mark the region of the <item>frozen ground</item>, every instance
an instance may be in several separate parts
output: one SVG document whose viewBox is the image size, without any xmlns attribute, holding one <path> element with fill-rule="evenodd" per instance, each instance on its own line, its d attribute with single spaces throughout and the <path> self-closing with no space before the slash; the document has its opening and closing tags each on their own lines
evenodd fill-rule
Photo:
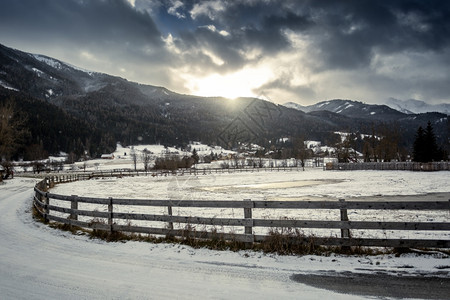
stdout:
<svg viewBox="0 0 450 300">
<path fill-rule="evenodd" d="M 217 199 L 226 200 L 241 200 L 246 199 L 259 200 L 320 199 L 324 200 L 344 198 L 348 200 L 355 198 L 379 196 L 406 195 L 422 195 L 432 193 L 450 193 L 450 171 L 432 172 L 383 171 L 353 171 L 349 172 L 335 171 L 324 171 L 319 168 L 308 168 L 305 172 L 299 171 L 274 172 L 260 171 L 241 173 L 230 173 L 192 176 L 188 175 L 175 177 L 171 176 L 159 177 L 145 176 L 101 179 L 58 185 L 51 192 L 62 194 L 99 197 L 104 196 L 110 196 L 118 198 L 136 198 L 169 199 L 191 198 L 209 200 Z"/>
<path fill-rule="evenodd" d="M 421 255 L 410 254 L 397 257 L 390 255 L 363 257 L 334 255 L 329 257 L 309 256 L 298 257 L 273 255 L 251 252 L 212 251 L 203 249 L 193 249 L 185 246 L 166 244 L 151 244 L 139 242 L 109 243 L 52 229 L 32 219 L 30 209 L 34 179 L 16 178 L 0 185 L 0 283 L 1 299 L 156 299 L 169 298 L 192 299 L 206 298 L 221 299 L 275 299 L 365 299 L 369 297 L 387 297 L 444 299 L 448 297 L 450 284 L 449 278 L 450 258 L 440 253 Z M 429 181 L 429 189 L 422 189 L 423 193 L 442 191 L 448 189 L 448 184 L 433 187 L 432 181 L 442 181 L 437 177 L 444 176 L 448 180 L 448 173 L 419 173 L 423 182 L 430 174 L 434 179 Z M 332 285 L 313 279 L 319 276 L 324 282 L 327 277 L 346 281 Z M 392 285 L 392 278 L 404 278 L 409 284 Z M 371 286 L 370 290 L 357 291 L 349 282 L 357 282 L 356 286 Z M 377 279 L 364 280 L 366 276 L 381 274 Z M 385 293 L 386 287 L 394 288 L 397 293 Z M 383 194 L 385 189 L 379 188 L 378 193 Z M 217 180 L 212 185 L 221 185 Z M 349 295 L 350 291 L 358 295 Z"/>
</svg>

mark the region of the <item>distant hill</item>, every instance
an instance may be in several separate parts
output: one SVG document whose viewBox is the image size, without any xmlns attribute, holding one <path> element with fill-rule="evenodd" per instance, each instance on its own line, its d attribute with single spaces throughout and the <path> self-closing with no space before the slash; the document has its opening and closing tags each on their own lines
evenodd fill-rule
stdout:
<svg viewBox="0 0 450 300">
<path fill-rule="evenodd" d="M 450 115 L 450 104 L 444 104 L 432 105 L 428 104 L 423 101 L 416 100 L 412 99 L 408 100 L 402 100 L 391 98 L 385 103 L 392 108 L 407 114 L 414 114 L 432 112 L 438 112 Z"/>
<path fill-rule="evenodd" d="M 158 143 L 169 146 L 185 146 L 191 141 L 199 141 L 212 145 L 220 145 L 228 149 L 235 148 L 244 143 L 255 143 L 268 148 L 276 147 L 276 141 L 283 137 L 301 137 L 305 139 L 326 141 L 336 131 L 363 132 L 375 124 L 394 122 L 403 133 L 402 142 L 407 147 L 411 144 L 418 126 L 425 126 L 428 120 L 432 121 L 441 144 L 447 141 L 448 121 L 446 114 L 409 115 L 384 106 L 366 104 L 348 100 L 334 100 L 321 102 L 309 107 L 284 106 L 256 98 L 238 98 L 233 101 L 218 97 L 202 97 L 179 94 L 162 87 L 134 83 L 122 78 L 85 70 L 46 56 L 27 53 L 0 45 L 0 104 L 12 100 L 27 119 L 30 135 L 16 152 L 15 157 L 27 157 L 29 145 L 38 145 L 50 154 L 74 152 L 78 156 L 88 155 L 96 158 L 104 152 L 110 152 L 119 141 L 125 146 L 131 144 L 153 144 Z"/>
<path fill-rule="evenodd" d="M 386 124 L 394 124 L 399 127 L 406 144 L 411 144 L 413 140 L 418 127 L 420 126 L 425 127 L 427 122 L 430 121 L 435 129 L 440 143 L 444 149 L 450 149 L 450 122 L 447 114 L 439 112 L 433 112 L 433 108 L 440 107 L 445 109 L 446 105 L 438 106 L 427 106 L 431 110 L 430 112 L 414 113 L 410 111 L 402 112 L 390 107 L 386 105 L 379 105 L 367 104 L 359 101 L 335 99 L 320 102 L 309 106 L 302 106 L 298 104 L 290 102 L 284 104 L 285 106 L 305 112 L 311 115 L 320 116 L 324 119 L 335 120 L 344 117 L 350 118 L 354 122 L 359 122 L 361 131 L 367 133 L 371 124 L 383 123 Z"/>
<path fill-rule="evenodd" d="M 362 118 L 369 120 L 390 121 L 405 117 L 405 114 L 389 107 L 385 105 L 375 105 L 367 104 L 357 101 L 336 99 L 334 100 L 323 101 L 309 106 L 297 106 L 297 109 L 307 112 L 327 111 L 342 115 L 353 118 Z M 295 105 L 289 102 L 288 106 L 295 107 Z"/>
</svg>

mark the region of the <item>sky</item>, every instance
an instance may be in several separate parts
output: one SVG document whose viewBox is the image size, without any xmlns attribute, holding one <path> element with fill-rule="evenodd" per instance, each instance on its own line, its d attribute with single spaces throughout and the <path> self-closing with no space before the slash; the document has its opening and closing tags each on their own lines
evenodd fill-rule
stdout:
<svg viewBox="0 0 450 300">
<path fill-rule="evenodd" d="M 23 51 L 50 56 L 82 68 L 118 76 L 140 83 L 162 86 L 179 93 L 207 96 L 221 96 L 232 98 L 243 96 L 257 97 L 278 103 L 293 102 L 306 105 L 329 99 L 348 99 L 377 104 L 386 102 L 389 98 L 422 100 L 430 104 L 450 103 L 450 1 L 444 0 L 344 0 L 228 0 L 222 1 L 130 0 L 0 0 L 0 43 Z"/>
</svg>

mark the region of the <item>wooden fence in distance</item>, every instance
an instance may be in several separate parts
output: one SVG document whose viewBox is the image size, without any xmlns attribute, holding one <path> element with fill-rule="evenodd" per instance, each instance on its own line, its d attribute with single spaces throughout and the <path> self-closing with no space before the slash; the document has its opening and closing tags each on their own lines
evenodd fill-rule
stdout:
<svg viewBox="0 0 450 300">
<path fill-rule="evenodd" d="M 44 174 L 39 178 L 48 178 L 53 183 L 60 183 L 69 182 L 77 180 L 86 180 L 94 178 L 117 177 L 144 176 L 149 176 L 156 177 L 163 176 L 206 175 L 216 174 L 235 173 L 275 172 L 284 172 L 289 171 L 294 172 L 303 170 L 302 167 L 293 167 L 289 166 L 283 167 L 265 167 L 261 168 L 257 167 L 233 168 L 204 168 L 200 169 L 194 168 L 181 168 L 174 170 L 152 170 L 146 171 L 142 170 L 122 169 L 117 169 L 106 171 L 82 172 L 50 173 Z"/>
<path fill-rule="evenodd" d="M 411 162 L 374 162 L 352 163 L 328 163 L 324 166 L 324 170 L 388 170 L 394 170 L 417 171 L 441 171 L 450 170 L 450 162 L 446 161 L 444 162 L 431 162 L 427 163 Z"/>
<path fill-rule="evenodd" d="M 254 234 L 254 229 L 261 228 L 340 229 L 340 237 L 297 237 L 291 242 L 300 243 L 312 243 L 316 245 L 337 246 L 360 246 L 424 248 L 450 248 L 450 239 L 439 239 L 353 238 L 350 230 L 376 230 L 381 231 L 390 230 L 429 231 L 450 232 L 450 222 L 396 222 L 374 221 L 352 221 L 348 219 L 347 210 L 373 210 L 375 215 L 379 210 L 414 210 L 418 211 L 431 210 L 441 211 L 445 214 L 450 210 L 450 201 L 417 201 L 413 202 L 347 201 L 343 200 L 337 201 L 224 201 L 220 200 L 208 201 L 186 200 L 144 200 L 130 199 L 96 198 L 60 195 L 47 192 L 48 188 L 56 182 L 76 180 L 76 178 L 60 178 L 56 181 L 54 177 L 44 179 L 35 186 L 34 206 L 45 220 L 58 222 L 74 226 L 111 232 L 115 231 L 179 237 L 210 238 L 221 238 L 227 240 L 235 240 L 250 244 L 263 242 L 270 236 L 266 234 Z M 309 220 L 271 219 L 259 219 L 251 217 L 253 209 L 260 209 L 339 210 L 341 219 L 332 221 Z M 242 209 L 244 218 L 211 218 L 173 215 L 171 210 L 175 207 L 216 208 L 225 208 Z M 243 234 L 231 233 L 220 233 L 204 231 L 187 231 L 183 229 L 174 229 L 174 223 L 191 225 L 230 226 L 241 226 L 245 229 Z M 160 215 L 120 212 L 120 206 L 135 207 L 166 207 L 167 214 Z M 125 221 L 152 221 L 163 222 L 167 225 L 159 228 L 116 224 Z M 107 206 L 107 211 L 87 210 L 78 209 L 78 203 L 87 203 Z M 105 222 L 80 221 L 79 216 L 95 218 L 103 218 Z M 53 205 L 54 200 L 69 201 L 71 208 Z M 69 214 L 69 217 L 56 216 L 55 212 Z"/>
</svg>

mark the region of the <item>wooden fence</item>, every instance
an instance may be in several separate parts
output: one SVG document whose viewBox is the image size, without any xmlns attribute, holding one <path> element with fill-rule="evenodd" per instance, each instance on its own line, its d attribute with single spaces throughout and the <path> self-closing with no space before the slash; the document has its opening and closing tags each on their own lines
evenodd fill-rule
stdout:
<svg viewBox="0 0 450 300">
<path fill-rule="evenodd" d="M 364 162 L 360 163 L 327 163 L 324 167 L 325 170 L 396 170 L 419 171 L 439 171 L 450 170 L 450 162 L 431 162 L 427 163 L 411 162 Z"/>
<path fill-rule="evenodd" d="M 227 201 L 217 200 L 211 201 L 189 200 L 150 200 L 99 198 L 59 195 L 48 192 L 48 188 L 57 182 L 61 182 L 85 179 L 89 177 L 76 178 L 71 176 L 63 178 L 47 178 L 35 185 L 34 206 L 44 219 L 48 221 L 54 221 L 84 228 L 100 230 L 111 232 L 115 231 L 181 237 L 189 237 L 206 239 L 219 237 L 226 240 L 235 240 L 249 244 L 264 242 L 271 234 L 254 234 L 255 230 L 261 228 L 275 229 L 280 228 L 319 229 L 340 229 L 340 236 L 318 237 L 313 236 L 299 237 L 293 237 L 290 242 L 297 243 L 314 243 L 314 245 L 341 246 L 409 247 L 442 248 L 450 248 L 450 239 L 446 238 L 450 229 L 450 223 L 447 217 L 445 222 L 397 222 L 375 221 L 352 221 L 348 219 L 348 210 L 371 210 L 375 216 L 381 211 L 404 210 L 424 211 L 428 210 L 439 211 L 445 216 L 450 210 L 450 201 L 383 202 L 379 201 L 346 201 L 342 199 L 338 201 L 254 201 L 250 200 L 236 201 Z M 319 220 L 262 219 L 252 217 L 254 209 L 335 210 L 339 211 L 340 219 L 323 221 Z M 428 231 L 441 232 L 444 239 L 374 238 L 360 238 L 352 237 L 351 230 L 374 230 L 382 232 L 387 230 L 410 231 Z M 217 209 L 226 208 L 242 210 L 244 218 L 228 218 L 183 216 L 171 214 L 174 207 L 195 208 L 210 208 Z M 186 230 L 190 225 L 217 226 L 235 226 L 243 228 L 243 233 L 237 233 L 208 231 Z M 122 207 L 162 207 L 167 208 L 165 214 L 124 213 Z M 83 210 L 79 209 L 79 203 L 86 203 L 106 206 L 108 211 L 101 211 L 97 209 Z M 150 221 L 163 222 L 160 227 L 137 226 L 131 224 L 130 221 Z M 70 207 L 52 204 L 70 201 Z M 186 224 L 179 229 L 174 228 L 174 224 Z M 83 221 L 79 217 L 92 219 Z M 63 218 L 62 214 L 69 215 Z M 104 222 L 94 221 L 100 219 Z M 123 225 L 124 221 L 129 224 Z"/>
<path fill-rule="evenodd" d="M 103 177 L 110 176 L 108 177 L 127 176 L 159 176 L 178 175 L 176 176 L 185 175 L 206 175 L 213 174 L 236 173 L 261 172 L 271 172 L 278 171 L 276 172 L 295 171 L 302 171 L 302 167 L 287 166 L 283 167 L 264 167 L 260 168 L 258 167 L 218 168 L 203 168 L 199 169 L 195 168 L 181 168 L 174 170 L 153 170 L 147 171 L 139 170 L 135 171 L 127 169 L 118 169 L 110 171 L 98 171 L 90 173 L 91 178 L 94 177 Z"/>
<path fill-rule="evenodd" d="M 144 176 L 150 176 L 154 177 L 165 176 L 202 175 L 233 173 L 243 173 L 266 172 L 270 172 L 303 171 L 302 167 L 297 167 L 289 166 L 283 167 L 265 167 L 261 168 L 257 167 L 231 168 L 204 168 L 200 169 L 194 168 L 181 168 L 174 170 L 152 170 L 146 171 L 142 170 L 122 169 L 117 169 L 105 171 L 83 172 L 84 171 L 49 173 L 42 173 L 42 175 L 36 178 L 49 178 L 50 182 L 57 183 L 69 182 L 77 180 L 86 180 L 94 178 L 117 177 Z M 26 175 L 30 177 L 30 174 Z"/>
</svg>

